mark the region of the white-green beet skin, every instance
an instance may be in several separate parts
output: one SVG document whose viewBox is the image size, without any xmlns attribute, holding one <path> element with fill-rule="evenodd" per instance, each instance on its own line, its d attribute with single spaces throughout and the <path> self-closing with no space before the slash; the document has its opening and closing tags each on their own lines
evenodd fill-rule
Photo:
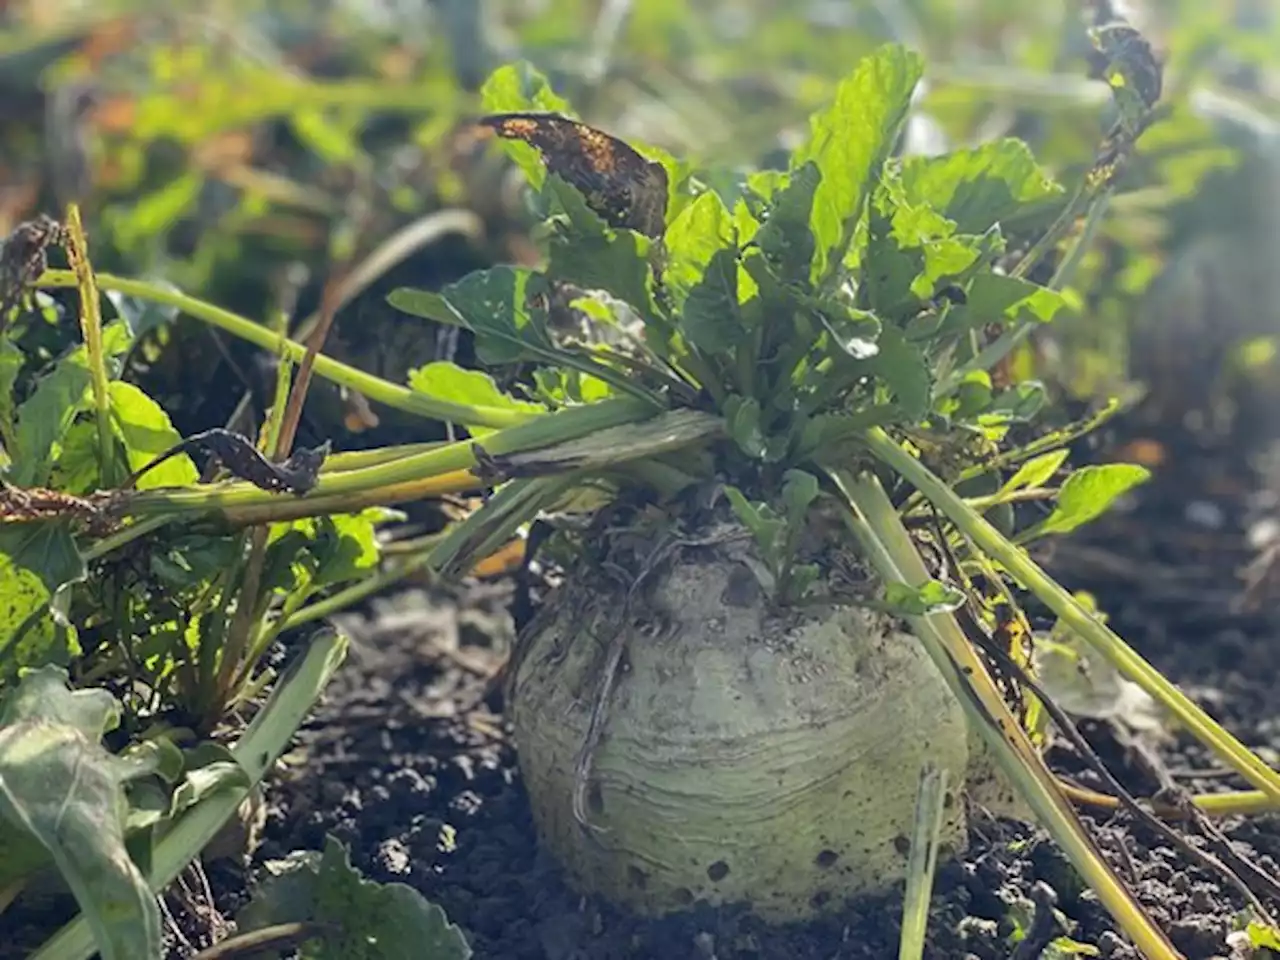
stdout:
<svg viewBox="0 0 1280 960">
<path fill-rule="evenodd" d="M 588 796 L 589 834 L 573 815 L 574 761 L 586 737 L 594 691 L 610 638 L 623 629 L 624 591 L 604 589 L 599 575 L 563 586 L 531 635 L 516 675 L 511 707 L 521 767 L 542 842 L 580 888 L 647 914 L 668 912 L 704 900 L 714 904 L 748 901 L 765 920 L 784 921 L 809 916 L 850 896 L 884 890 L 903 879 L 920 771 L 927 761 L 947 771 L 949 784 L 962 785 L 971 755 L 965 717 L 919 642 L 882 615 L 858 606 L 772 614 L 744 561 L 758 564 L 748 542 L 684 551 L 650 577 L 630 613 L 634 628 L 609 706 L 603 739 L 594 755 Z M 965 844 L 964 803 L 951 799 L 940 840 L 956 850 Z"/>
</svg>

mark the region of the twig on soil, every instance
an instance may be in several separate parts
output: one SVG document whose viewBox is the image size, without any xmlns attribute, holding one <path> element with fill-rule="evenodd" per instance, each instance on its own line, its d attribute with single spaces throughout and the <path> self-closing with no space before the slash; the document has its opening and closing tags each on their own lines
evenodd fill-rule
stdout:
<svg viewBox="0 0 1280 960">
<path fill-rule="evenodd" d="M 280 924 L 232 936 L 194 955 L 191 960 L 227 960 L 232 957 L 256 954 L 269 949 L 276 952 L 334 932 L 338 928 L 333 924 L 310 921 Z"/>
</svg>

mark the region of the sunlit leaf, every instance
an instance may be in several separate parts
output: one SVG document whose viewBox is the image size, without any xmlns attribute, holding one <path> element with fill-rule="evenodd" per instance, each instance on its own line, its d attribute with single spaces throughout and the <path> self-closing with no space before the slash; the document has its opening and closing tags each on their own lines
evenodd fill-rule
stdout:
<svg viewBox="0 0 1280 960">
<path fill-rule="evenodd" d="M 1001 493 L 1008 493 L 1020 490 L 1037 488 L 1048 482 L 1065 461 L 1069 452 L 1066 448 L 1045 453 L 1027 460 L 1001 488 Z"/>
<path fill-rule="evenodd" d="M 792 171 L 812 162 L 821 175 L 813 196 L 809 222 L 815 245 L 810 277 L 815 281 L 827 275 L 829 265 L 842 259 L 878 173 L 894 147 L 909 110 L 912 94 L 922 74 L 922 57 L 899 45 L 885 45 L 862 60 L 852 74 L 838 85 L 832 105 L 811 116 L 809 138 L 791 156 L 790 164 Z"/>
<path fill-rule="evenodd" d="M 1021 140 L 1006 138 L 965 150 L 960 150 L 936 157 L 913 156 L 903 159 L 900 177 L 906 197 L 912 202 L 934 210 L 953 221 L 959 233 L 982 234 L 993 225 L 1025 209 L 1026 205 L 1052 200 L 1062 195 L 1063 191 L 1036 162 L 1028 146 Z"/>
<path fill-rule="evenodd" d="M 502 392 L 492 377 L 480 371 L 466 369 L 446 361 L 436 361 L 411 371 L 407 382 L 413 390 L 435 398 L 457 404 L 523 411 L 532 414 L 546 412 L 541 405 L 515 399 Z M 482 436 L 493 431 L 482 427 L 470 427 L 471 433 L 476 436 Z"/>
<path fill-rule="evenodd" d="M 63 357 L 39 383 L 33 393 L 19 408 L 15 448 L 10 454 L 14 462 L 11 481 L 21 486 L 37 486 L 47 482 L 52 464 L 52 454 L 55 446 L 63 437 L 85 401 L 91 380 L 87 349 L 82 345 Z M 127 325 L 120 320 L 105 326 L 103 330 L 103 352 L 110 376 L 118 373 L 119 359 L 131 346 L 132 338 Z"/>
<path fill-rule="evenodd" d="M 182 437 L 173 426 L 168 414 L 151 398 L 138 387 L 123 381 L 112 381 L 109 386 L 112 422 L 124 446 L 129 469 L 135 472 L 182 442 Z M 143 474 L 137 482 L 138 489 L 187 486 L 198 481 L 199 472 L 188 454 L 179 453 Z"/>
<path fill-rule="evenodd" d="M 68 524 L 62 520 L 0 525 L 0 679 L 13 676 L 20 667 L 50 663 L 65 663 L 79 651 L 75 630 L 60 621 L 51 606 L 55 594 L 65 585 L 82 580 L 86 575 L 85 564 L 77 549 Z"/>
<path fill-rule="evenodd" d="M 1084 467 L 1073 473 L 1063 485 L 1054 510 L 1036 529 L 1037 534 L 1064 534 L 1100 516 L 1121 496 L 1150 478 L 1150 471 L 1139 465 L 1119 463 Z"/>
</svg>

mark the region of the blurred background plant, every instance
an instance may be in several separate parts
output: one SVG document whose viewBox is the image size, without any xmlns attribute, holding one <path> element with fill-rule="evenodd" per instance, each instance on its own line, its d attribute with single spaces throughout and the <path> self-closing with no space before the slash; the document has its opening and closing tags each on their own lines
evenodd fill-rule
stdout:
<svg viewBox="0 0 1280 960">
<path fill-rule="evenodd" d="M 497 259 L 530 259 L 520 182 L 463 124 L 477 111 L 477 87 L 495 64 L 520 57 L 543 69 L 590 123 L 664 147 L 709 169 L 776 164 L 849 64 L 886 38 L 918 47 L 931 65 L 904 148 L 928 153 L 1008 134 L 1027 139 L 1040 159 L 1069 182 L 1086 167 L 1107 117 L 1105 86 L 1083 78 L 1091 54 L 1078 3 L 816 1 L 783 5 L 754 0 L 419 0 L 412 2 L 217 0 L 192 10 L 144 1 L 5 3 L 0 48 L 3 142 L 0 152 L 0 230 L 73 199 L 84 206 L 99 270 L 163 278 L 191 294 L 298 332 L 319 304 L 322 281 L 336 261 L 350 266 L 353 290 L 326 349 L 392 381 L 426 360 L 447 356 L 469 363 L 469 344 L 386 310 L 381 295 L 396 285 L 438 286 Z M 1123 181 L 1097 241 L 1078 268 L 1077 285 L 1090 293 L 1075 316 L 1013 358 L 1020 375 L 1034 369 L 1070 400 L 1086 403 L 1142 383 L 1153 420 L 1204 432 L 1257 431 L 1275 369 L 1280 274 L 1272 268 L 1280 230 L 1280 160 L 1273 51 L 1280 47 L 1280 15 L 1267 0 L 1206 5 L 1184 0 L 1155 0 L 1117 10 L 1155 39 L 1167 57 L 1163 115 Z M 174 328 L 156 311 L 148 346 L 133 360 L 184 433 L 262 412 L 274 379 L 257 352 L 201 327 Z M 302 438 L 332 437 L 341 448 L 400 439 L 408 421 L 334 390 L 320 390 L 309 409 Z M 55 329 L 28 331 L 58 349 Z"/>
</svg>

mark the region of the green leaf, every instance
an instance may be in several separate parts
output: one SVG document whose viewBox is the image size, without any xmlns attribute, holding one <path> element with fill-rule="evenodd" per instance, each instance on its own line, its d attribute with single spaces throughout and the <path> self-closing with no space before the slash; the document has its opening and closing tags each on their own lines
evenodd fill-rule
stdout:
<svg viewBox="0 0 1280 960">
<path fill-rule="evenodd" d="M 453 326 L 468 327 L 467 323 L 441 294 L 416 288 L 400 287 L 390 292 L 386 298 L 389 305 L 406 313 L 436 322 Z"/>
<path fill-rule="evenodd" d="M 541 405 L 515 399 L 501 391 L 492 377 L 480 371 L 466 369 L 447 361 L 436 361 L 409 372 L 408 384 L 414 391 L 456 404 L 539 413 L 546 412 Z M 490 428 L 471 427 L 470 432 L 477 437 L 493 432 Z"/>
<path fill-rule="evenodd" d="M 1032 489 L 1040 487 L 1047 483 L 1067 459 L 1069 451 L 1065 449 L 1059 449 L 1034 457 L 1022 464 L 1010 479 L 1001 488 L 1000 493 L 1005 494 L 1024 489 Z"/>
<path fill-rule="evenodd" d="M 477 355 L 483 364 L 504 364 L 536 359 L 551 363 L 560 361 L 563 353 L 555 346 L 546 329 L 546 309 L 537 302 L 545 300 L 549 291 L 545 277 L 528 270 L 505 266 L 499 266 L 488 270 L 475 272 L 444 288 L 442 298 L 447 306 L 476 336 Z M 435 309 L 437 305 L 430 296 L 413 297 L 414 304 Z"/>
<path fill-rule="evenodd" d="M 298 951 L 299 960 L 406 960 L 413 957 L 434 960 L 468 960 L 473 954 L 459 926 L 450 923 L 444 911 L 405 883 L 380 884 L 365 879 L 351 865 L 347 849 L 331 836 L 327 836 L 323 853 L 298 851 L 284 860 L 265 864 L 270 877 L 263 883 L 253 900 L 237 916 L 237 925 L 243 933 L 283 923 L 317 921 L 338 924 L 338 932 L 303 944 Z"/>
<path fill-rule="evenodd" d="M 121 320 L 125 322 L 134 339 L 139 338 L 152 331 L 167 325 L 176 320 L 180 312 L 177 307 L 149 299 L 142 299 L 111 290 L 103 292 L 115 309 Z M 148 284 L 153 288 L 179 295 L 183 292 L 172 283 L 159 278 L 148 279 Z"/>
<path fill-rule="evenodd" d="M 1064 192 L 1036 162 L 1030 149 L 1021 139 L 1005 138 L 970 149 L 956 151 L 937 157 L 914 156 L 903 159 L 900 177 L 906 196 L 910 202 L 935 210 L 955 222 L 957 231 L 963 234 L 982 234 L 992 226 L 1018 213 L 1027 205 L 1055 199 Z"/>
<path fill-rule="evenodd" d="M 376 533 L 376 523 L 384 517 L 381 509 L 373 508 L 354 514 L 333 515 L 326 518 L 314 518 L 320 563 L 315 580 L 317 585 L 335 584 L 362 578 L 375 568 L 380 556 Z"/>
<path fill-rule="evenodd" d="M 76 898 L 93 931 L 97 949 L 104 960 L 160 960 L 164 951 L 158 903 L 126 850 L 124 782 L 147 771 L 112 756 L 100 744 L 102 735 L 118 722 L 118 704 L 105 690 L 70 691 L 65 670 L 47 665 L 28 674 L 7 699 L 0 720 L 0 813 L 12 826 L 30 833 L 44 844 Z"/>
<path fill-rule="evenodd" d="M 814 260 L 815 238 L 810 223 L 814 199 L 823 176 L 815 162 L 809 161 L 792 170 L 784 183 L 772 194 L 765 221 L 756 234 L 755 240 L 767 261 L 783 283 L 796 284 L 808 281 Z"/>
<path fill-rule="evenodd" d="M 759 401 L 752 397 L 745 398 L 735 395 L 727 398 L 725 404 L 726 423 L 729 435 L 744 453 L 753 458 L 761 458 L 765 455 L 766 443 L 761 427 L 761 410 Z"/>
<path fill-rule="evenodd" d="M 913 421 L 919 420 L 928 412 L 931 400 L 932 386 L 928 363 L 920 349 L 908 341 L 897 327 L 885 326 L 878 337 L 878 354 L 866 363 L 892 398 L 894 404 L 906 419 Z"/>
<path fill-rule="evenodd" d="M 1032 319 L 1045 323 L 1052 321 L 1057 312 L 1069 303 L 1062 293 L 1022 279 L 993 273 L 983 272 L 974 277 L 967 294 L 967 303 L 963 310 L 978 323 Z"/>
<path fill-rule="evenodd" d="M 80 415 L 67 428 L 56 448 L 56 458 L 49 474 L 48 483 L 57 490 L 72 495 L 83 496 L 101 488 L 100 451 L 96 422 L 90 417 Z"/>
<path fill-rule="evenodd" d="M 147 555 L 151 573 L 173 590 L 180 591 L 211 580 L 237 562 L 241 548 L 236 538 L 190 534 L 162 542 Z"/>
<path fill-rule="evenodd" d="M 575 233 L 554 237 L 549 244 L 549 259 L 546 275 L 553 280 L 567 282 L 589 291 L 596 290 L 603 291 L 628 304 L 644 319 L 652 320 L 656 314 L 651 291 L 651 273 L 646 255 L 650 241 L 634 231 L 609 229 L 598 234 Z"/>
<path fill-rule="evenodd" d="M 800 529 L 805 522 L 809 508 L 820 492 L 819 480 L 813 474 L 797 469 L 789 469 L 784 474 L 782 497 L 789 524 L 795 529 Z"/>
<path fill-rule="evenodd" d="M 746 332 L 739 310 L 738 285 L 739 272 L 736 249 L 721 249 L 714 253 L 701 280 L 693 286 L 684 302 L 681 329 L 689 342 L 706 355 L 713 356 L 726 354 L 739 344 Z"/>
<path fill-rule="evenodd" d="M 58 616 L 51 606 L 55 594 L 65 585 L 81 581 L 88 573 L 77 548 L 66 521 L 41 521 L 30 523 L 0 525 L 0 683 L 13 677 L 20 667 L 50 663 L 64 663 L 80 652 L 75 631 Z"/>
<path fill-rule="evenodd" d="M 979 418 L 979 422 L 986 424 L 1003 424 L 1011 421 L 1024 422 L 1030 421 L 1044 408 L 1048 401 L 1048 393 L 1043 383 L 1035 380 L 1025 380 L 1001 392 L 994 397 L 989 407 Z"/>
<path fill-rule="evenodd" d="M 1046 520 L 1036 526 L 1034 532 L 1036 536 L 1067 533 L 1095 519 L 1107 510 L 1117 498 L 1150 479 L 1150 471 L 1139 465 L 1118 463 L 1084 467 L 1072 474 L 1063 485 L 1054 510 Z"/>
<path fill-rule="evenodd" d="M 681 304 L 691 289 L 701 281 L 712 258 L 718 251 L 736 248 L 736 227 L 734 217 L 716 193 L 708 191 L 701 194 L 674 219 L 668 228 L 664 240 L 666 255 L 664 281 L 677 306 Z"/>
<path fill-rule="evenodd" d="M 380 558 L 375 525 L 383 516 L 381 509 L 371 508 L 360 513 L 303 518 L 292 522 L 272 524 L 268 538 L 268 551 L 262 578 L 264 587 L 289 592 L 300 588 L 309 592 L 319 587 L 358 579 L 370 573 Z"/>
<path fill-rule="evenodd" d="M 181 442 L 183 438 L 173 426 L 168 414 L 150 397 L 135 385 L 120 380 L 109 383 L 112 423 L 124 446 L 130 472 L 140 469 Z M 180 452 L 138 478 L 137 489 L 189 486 L 197 482 L 200 473 L 188 454 Z"/>
<path fill-rule="evenodd" d="M 1264 948 L 1280 954 L 1280 931 L 1256 919 L 1250 919 L 1247 925 L 1246 931 L 1250 945 L 1256 948 Z"/>
<path fill-rule="evenodd" d="M 811 117 L 809 139 L 792 154 L 789 167 L 794 171 L 812 162 L 821 174 L 812 202 L 809 225 L 816 244 L 809 277 L 817 284 L 843 259 L 868 196 L 906 121 L 913 92 L 922 74 L 923 58 L 903 46 L 884 45 L 860 62 L 853 74 L 838 84 L 832 105 Z"/>
<path fill-rule="evenodd" d="M 25 359 L 24 354 L 13 344 L 6 339 L 0 339 L 0 447 L 6 447 L 13 444 L 16 409 L 14 399 L 14 388 Z M 8 464 L 3 460 L 8 452 L 0 449 L 0 470 Z"/>
<path fill-rule="evenodd" d="M 924 616 L 954 611 L 965 603 L 965 594 L 955 587 L 936 580 L 930 580 L 916 588 L 901 582 L 894 582 L 887 584 L 885 602 L 897 612 L 907 616 Z"/>
<path fill-rule="evenodd" d="M 82 345 L 64 356 L 38 384 L 32 394 L 19 408 L 14 450 L 9 452 L 14 464 L 11 481 L 19 486 L 40 486 L 48 482 L 55 447 L 63 438 L 84 403 L 91 379 L 86 348 Z M 110 376 L 118 375 L 119 359 L 131 346 L 132 338 L 127 325 L 121 321 L 116 321 L 103 328 L 103 350 Z"/>
</svg>

